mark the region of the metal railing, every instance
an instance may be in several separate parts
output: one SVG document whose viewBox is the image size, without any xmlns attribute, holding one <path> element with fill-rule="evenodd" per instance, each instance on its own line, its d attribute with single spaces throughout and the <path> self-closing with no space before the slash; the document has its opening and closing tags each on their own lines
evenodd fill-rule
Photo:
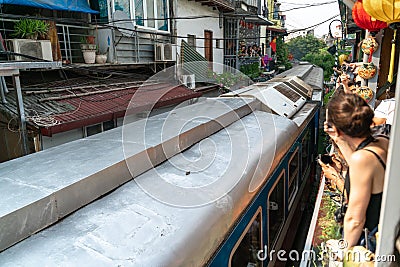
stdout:
<svg viewBox="0 0 400 267">
<path fill-rule="evenodd" d="M 82 56 L 80 47 L 81 39 L 84 38 L 92 34 L 90 34 L 93 29 L 89 27 L 72 25 L 61 24 L 57 24 L 57 31 L 60 47 L 62 58 L 62 60 L 71 63 L 82 61 Z"/>
<path fill-rule="evenodd" d="M 151 30 L 143 29 L 134 29 L 134 33 L 131 37 L 123 36 L 121 41 L 121 35 L 117 29 L 112 29 L 114 30 L 112 43 L 110 48 L 115 49 L 114 60 L 121 63 L 145 63 L 154 62 L 154 47 L 156 43 L 163 42 L 171 43 L 170 36 L 168 33 L 159 33 Z M 85 37 L 92 35 L 96 36 L 96 25 L 77 25 L 61 23 L 56 23 L 57 34 L 61 55 L 61 60 L 65 63 L 78 63 L 83 62 L 83 56 L 80 45 Z M 1 36 L 5 39 L 11 39 L 15 22 L 19 20 L 18 18 L 4 16 L 1 18 L 0 29 Z M 6 46 L 7 51 L 11 49 Z M 106 27 L 113 27 L 111 24 Z M 99 43 L 97 39 L 97 44 Z"/>
</svg>

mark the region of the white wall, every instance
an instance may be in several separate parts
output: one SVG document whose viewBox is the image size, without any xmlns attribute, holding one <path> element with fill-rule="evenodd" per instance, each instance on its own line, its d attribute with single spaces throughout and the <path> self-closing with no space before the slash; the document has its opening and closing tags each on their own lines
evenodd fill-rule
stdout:
<svg viewBox="0 0 400 267">
<path fill-rule="evenodd" d="M 83 130 L 84 129 L 81 128 L 68 131 L 55 134 L 54 133 L 52 137 L 42 136 L 42 150 L 46 149 L 63 144 L 69 142 L 83 138 Z"/>
<path fill-rule="evenodd" d="M 182 0 L 177 0 L 176 16 L 180 18 L 182 17 L 201 16 L 213 16 L 213 18 L 180 19 L 177 20 L 177 35 L 180 36 L 185 37 L 189 34 L 194 35 L 198 38 L 204 38 L 204 30 L 212 31 L 213 35 L 213 56 L 214 62 L 218 63 L 223 64 L 223 28 L 220 28 L 219 25 L 218 11 L 212 9 L 212 7 L 207 6 L 203 6 L 199 3 L 194 1 Z M 196 39 L 196 49 L 200 54 L 204 56 L 204 39 Z M 180 53 L 180 46 L 182 38 L 178 38 L 177 37 L 178 51 Z M 220 39 L 220 48 L 216 49 L 216 39 Z M 186 42 L 188 38 L 183 38 Z"/>
</svg>

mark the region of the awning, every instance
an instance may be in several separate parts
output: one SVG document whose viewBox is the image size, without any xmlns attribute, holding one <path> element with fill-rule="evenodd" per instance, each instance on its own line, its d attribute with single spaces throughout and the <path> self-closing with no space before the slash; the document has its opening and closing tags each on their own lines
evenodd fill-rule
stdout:
<svg viewBox="0 0 400 267">
<path fill-rule="evenodd" d="M 69 11 L 88 13 L 98 13 L 98 11 L 92 10 L 89 6 L 87 0 L 31 0 L 0 0 L 0 4 L 8 4 L 15 5 L 30 6 L 34 7 L 54 10 Z"/>
<path fill-rule="evenodd" d="M 284 28 L 270 27 L 266 27 L 266 29 L 271 31 L 285 33 L 288 31 Z"/>
<path fill-rule="evenodd" d="M 256 18 L 255 16 L 253 17 L 245 17 L 244 21 L 245 20 L 247 22 L 254 23 L 260 25 L 274 25 L 274 23 L 263 17 L 259 15 L 258 14 Z"/>
<path fill-rule="evenodd" d="M 270 21 L 266 18 L 260 15 L 249 14 L 245 13 L 245 14 L 232 13 L 228 13 L 224 15 L 225 17 L 232 18 L 243 19 L 245 22 L 252 23 L 260 25 L 274 25 L 274 23 Z M 244 12 L 243 10 L 242 12 Z"/>
</svg>

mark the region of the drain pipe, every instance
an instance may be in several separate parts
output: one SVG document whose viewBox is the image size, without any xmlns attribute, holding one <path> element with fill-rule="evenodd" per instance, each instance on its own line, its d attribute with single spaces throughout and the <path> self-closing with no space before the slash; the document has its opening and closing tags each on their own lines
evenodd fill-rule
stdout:
<svg viewBox="0 0 400 267">
<path fill-rule="evenodd" d="M 8 93 L 8 90 L 3 76 L 1 76 L 0 79 L 1 79 L 0 84 L 0 92 L 3 105 L 4 104 L 8 103 L 7 102 L 5 95 L 5 93 Z"/>
<path fill-rule="evenodd" d="M 1 76 L 1 81 L 4 91 L 6 94 L 10 92 L 9 91 L 6 84 L 4 76 Z"/>
</svg>

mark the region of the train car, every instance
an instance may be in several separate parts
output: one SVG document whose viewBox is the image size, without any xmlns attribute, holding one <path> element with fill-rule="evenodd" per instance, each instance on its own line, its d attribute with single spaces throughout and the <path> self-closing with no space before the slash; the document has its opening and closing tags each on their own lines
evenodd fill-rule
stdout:
<svg viewBox="0 0 400 267">
<path fill-rule="evenodd" d="M 1 164 L 0 185 L 4 198 L 0 199 L 0 266 L 250 266 L 276 266 L 281 263 L 274 257 L 270 257 L 272 251 L 291 247 L 301 216 L 302 201 L 307 197 L 310 185 L 314 178 L 318 132 L 319 112 L 322 96 L 323 70 L 312 65 L 304 63 L 270 81 L 251 85 L 217 98 L 208 98 L 191 105 L 182 107 L 96 135 Z"/>
</svg>

